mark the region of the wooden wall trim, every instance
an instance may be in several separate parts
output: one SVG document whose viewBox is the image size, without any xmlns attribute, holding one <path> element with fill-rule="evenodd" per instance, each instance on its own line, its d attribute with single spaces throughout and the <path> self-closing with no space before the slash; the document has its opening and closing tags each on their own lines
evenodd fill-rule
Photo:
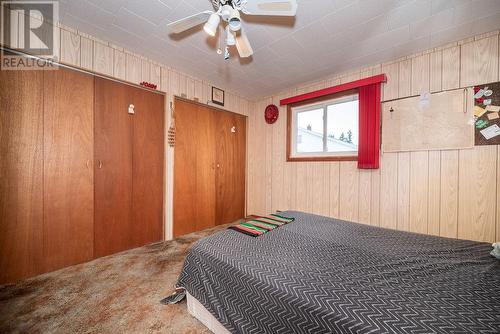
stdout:
<svg viewBox="0 0 500 334">
<path fill-rule="evenodd" d="M 61 62 L 55 62 L 50 60 L 46 62 L 53 64 L 53 65 L 59 67 L 64 68 L 82 73 L 91 75 L 95 77 L 103 78 L 108 80 L 113 81 L 147 91 L 158 94 L 162 95 L 166 95 L 166 92 L 156 90 L 149 88 L 118 78 L 87 69 L 74 66 L 75 65 L 68 64 Z M 46 61 L 46 59 L 42 58 L 38 56 L 32 55 L 0 45 L 0 51 L 30 58 L 35 59 Z"/>
<path fill-rule="evenodd" d="M 303 102 L 306 103 L 314 99 L 320 98 L 334 94 L 360 88 L 361 87 L 384 82 L 386 81 L 386 76 L 383 74 L 380 74 L 373 76 L 337 85 L 328 88 L 324 88 L 319 90 L 307 93 L 302 94 L 284 99 L 279 102 L 281 106 Z"/>
<path fill-rule="evenodd" d="M 190 99 L 179 96 L 174 96 L 174 101 L 180 101 L 208 108 L 209 109 L 221 112 L 226 112 L 238 114 L 240 113 L 233 112 L 229 110 L 224 109 L 220 107 L 207 104 L 194 100 L 190 100 Z M 243 115 L 241 116 L 248 117 L 247 115 Z"/>
</svg>

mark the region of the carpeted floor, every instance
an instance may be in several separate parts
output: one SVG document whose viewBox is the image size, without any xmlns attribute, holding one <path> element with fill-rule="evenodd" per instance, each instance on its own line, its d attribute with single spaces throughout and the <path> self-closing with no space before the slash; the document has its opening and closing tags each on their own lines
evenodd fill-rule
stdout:
<svg viewBox="0 0 500 334">
<path fill-rule="evenodd" d="M 166 306 L 159 303 L 162 298 L 172 293 L 186 255 L 193 243 L 199 239 L 227 227 L 223 225 L 216 228 L 184 236 L 175 240 L 151 245 L 99 259 L 46 274 L 11 285 L 0 286 L 0 333 L 210 333 L 203 325 L 188 314 L 185 300 L 179 304 Z"/>
</svg>

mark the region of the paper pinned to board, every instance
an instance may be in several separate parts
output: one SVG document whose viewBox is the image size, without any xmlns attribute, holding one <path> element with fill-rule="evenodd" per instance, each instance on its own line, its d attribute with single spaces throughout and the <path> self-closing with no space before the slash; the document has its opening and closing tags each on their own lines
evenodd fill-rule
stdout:
<svg viewBox="0 0 500 334">
<path fill-rule="evenodd" d="M 495 112 L 487 114 L 488 119 L 491 120 L 499 119 L 500 117 L 499 113 L 498 112 Z"/>
<path fill-rule="evenodd" d="M 472 108 L 475 121 L 475 134 L 474 138 L 476 146 L 485 145 L 500 145 L 500 81 L 483 84 L 479 86 L 474 86 L 472 95 L 474 95 L 476 99 L 473 99 L 474 107 Z"/>
<path fill-rule="evenodd" d="M 489 106 L 486 106 L 485 110 L 488 112 L 500 112 L 500 106 L 491 105 L 487 105 Z"/>
<path fill-rule="evenodd" d="M 495 124 L 485 129 L 480 131 L 480 132 L 484 137 L 484 138 L 488 140 L 495 137 L 500 135 L 500 127 L 496 124 Z"/>
<path fill-rule="evenodd" d="M 484 89 L 480 89 L 475 93 L 474 97 L 475 99 L 479 99 L 483 97 L 485 92 L 485 90 Z"/>
<path fill-rule="evenodd" d="M 485 114 L 486 113 L 486 109 L 483 108 L 479 106 L 475 106 L 474 109 L 474 116 L 478 118 Z"/>
<path fill-rule="evenodd" d="M 420 94 L 419 101 L 419 109 L 421 109 L 429 107 L 430 103 L 431 96 L 430 92 L 423 92 Z"/>
<path fill-rule="evenodd" d="M 482 129 L 488 126 L 489 122 L 486 120 L 478 119 L 480 120 L 477 120 L 475 124 L 477 129 Z"/>
</svg>

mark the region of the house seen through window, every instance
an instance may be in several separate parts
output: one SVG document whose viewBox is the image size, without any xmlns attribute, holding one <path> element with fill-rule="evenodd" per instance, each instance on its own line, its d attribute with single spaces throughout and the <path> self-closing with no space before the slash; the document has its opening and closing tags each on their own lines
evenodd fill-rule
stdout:
<svg viewBox="0 0 500 334">
<path fill-rule="evenodd" d="M 307 105 L 296 106 L 291 108 L 292 124 L 291 153 L 290 158 L 309 158 L 316 157 L 320 159 L 327 157 L 357 157 L 359 136 L 358 121 L 359 116 L 358 107 L 358 94 L 352 94 L 350 95 L 341 97 Z"/>
</svg>

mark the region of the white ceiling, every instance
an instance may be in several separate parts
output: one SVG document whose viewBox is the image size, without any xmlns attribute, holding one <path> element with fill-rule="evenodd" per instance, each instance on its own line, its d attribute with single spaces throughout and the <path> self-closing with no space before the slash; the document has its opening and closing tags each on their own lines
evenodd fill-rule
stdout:
<svg viewBox="0 0 500 334">
<path fill-rule="evenodd" d="M 397 58 L 481 33 L 500 29 L 500 0 L 300 0 L 296 18 L 243 17 L 245 29 L 256 52 L 252 58 L 240 60 L 234 49 L 232 58 L 228 61 L 216 53 L 217 39 L 210 39 L 201 28 L 177 37 L 168 36 L 167 24 L 183 17 L 212 8 L 209 0 L 60 0 L 60 15 L 62 23 L 118 45 L 199 78 L 230 89 L 250 98 L 267 96 L 300 83 Z"/>
</svg>

